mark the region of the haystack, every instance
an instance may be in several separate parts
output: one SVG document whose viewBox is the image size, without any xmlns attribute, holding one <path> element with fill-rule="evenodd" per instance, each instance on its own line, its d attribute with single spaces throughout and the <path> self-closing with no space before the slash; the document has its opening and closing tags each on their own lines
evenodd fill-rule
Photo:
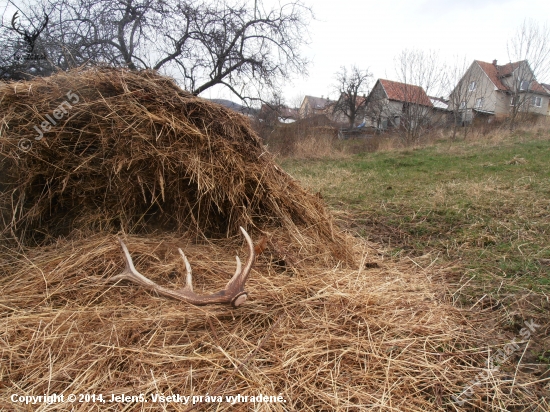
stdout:
<svg viewBox="0 0 550 412">
<path fill-rule="evenodd" d="M 296 262 L 313 257 L 345 260 L 348 255 L 342 236 L 334 231 L 331 218 L 318 198 L 302 189 L 292 178 L 278 167 L 250 127 L 247 118 L 221 106 L 183 91 L 172 80 L 150 71 L 136 72 L 106 68 L 89 70 L 76 70 L 30 81 L 4 84 L 0 88 L 0 110 L 2 117 L 0 136 L 2 235 L 26 244 L 41 244 L 44 240 L 67 235 L 76 229 L 90 233 L 104 231 L 134 233 L 149 233 L 159 229 L 207 239 L 237 235 L 240 225 L 255 235 L 267 234 L 273 246 L 285 244 L 288 250 L 279 252 Z"/>
</svg>

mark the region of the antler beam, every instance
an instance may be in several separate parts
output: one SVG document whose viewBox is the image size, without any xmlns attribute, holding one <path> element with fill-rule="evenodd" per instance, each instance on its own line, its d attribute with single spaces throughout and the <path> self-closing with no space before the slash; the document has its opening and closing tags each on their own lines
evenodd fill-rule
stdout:
<svg viewBox="0 0 550 412">
<path fill-rule="evenodd" d="M 208 295 L 201 295 L 194 293 L 192 283 L 192 272 L 191 267 L 187 259 L 182 250 L 178 248 L 186 267 L 186 284 L 184 288 L 177 290 L 171 290 L 161 286 L 150 280 L 136 270 L 129 252 L 123 241 L 119 238 L 126 262 L 125 270 L 120 274 L 109 279 L 112 282 L 117 282 L 121 280 L 128 280 L 155 291 L 160 295 L 168 296 L 180 300 L 196 305 L 221 304 L 231 304 L 234 308 L 241 305 L 247 300 L 247 294 L 244 290 L 245 284 L 253 265 L 255 258 L 255 252 L 252 240 L 246 231 L 241 226 L 240 229 L 247 242 L 249 251 L 249 256 L 244 268 L 242 268 L 241 262 L 238 256 L 236 256 L 237 266 L 235 273 L 224 289 L 216 293 Z"/>
</svg>

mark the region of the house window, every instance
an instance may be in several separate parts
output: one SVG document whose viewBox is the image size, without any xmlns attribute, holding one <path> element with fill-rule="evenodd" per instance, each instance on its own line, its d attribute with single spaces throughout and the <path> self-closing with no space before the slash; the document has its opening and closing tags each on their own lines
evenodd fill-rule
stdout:
<svg viewBox="0 0 550 412">
<path fill-rule="evenodd" d="M 476 88 L 476 83 L 477 82 L 473 81 L 469 84 L 469 91 L 474 91 Z"/>
<path fill-rule="evenodd" d="M 524 91 L 529 89 L 529 83 L 531 83 L 527 80 L 522 80 L 520 83 L 520 91 Z"/>
<path fill-rule="evenodd" d="M 516 100 L 517 100 L 516 96 L 515 96 L 511 98 L 510 106 L 511 104 L 511 106 L 515 106 L 516 104 Z"/>
<path fill-rule="evenodd" d="M 541 97 L 539 97 L 533 96 L 531 100 L 532 105 L 536 106 L 537 107 L 541 107 Z"/>
<path fill-rule="evenodd" d="M 460 104 L 459 109 L 465 109 L 466 107 L 466 102 L 464 101 L 463 100 Z"/>
<path fill-rule="evenodd" d="M 482 107 L 483 105 L 483 98 L 477 98 L 475 104 L 475 108 L 479 108 L 478 109 Z"/>
</svg>

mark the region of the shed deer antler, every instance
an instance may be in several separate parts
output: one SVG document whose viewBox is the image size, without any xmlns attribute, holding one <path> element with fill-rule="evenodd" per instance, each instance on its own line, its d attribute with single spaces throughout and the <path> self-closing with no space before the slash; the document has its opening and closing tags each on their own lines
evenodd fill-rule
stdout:
<svg viewBox="0 0 550 412">
<path fill-rule="evenodd" d="M 235 273 L 224 289 L 216 293 L 208 295 L 201 295 L 194 293 L 192 283 L 192 272 L 191 267 L 187 259 L 182 250 L 178 248 L 186 267 L 186 285 L 182 289 L 176 290 L 171 290 L 163 287 L 150 280 L 138 272 L 135 268 L 129 252 L 123 241 L 119 237 L 119 241 L 123 250 L 126 263 L 125 270 L 120 274 L 109 279 L 112 283 L 122 280 L 128 280 L 155 291 L 161 295 L 172 297 L 195 305 L 222 304 L 231 304 L 234 308 L 241 305 L 247 300 L 247 293 L 243 290 L 255 259 L 255 252 L 252 240 L 246 231 L 241 226 L 240 229 L 247 242 L 249 251 L 249 256 L 244 268 L 241 267 L 241 262 L 238 256 L 236 256 L 237 268 Z"/>
</svg>

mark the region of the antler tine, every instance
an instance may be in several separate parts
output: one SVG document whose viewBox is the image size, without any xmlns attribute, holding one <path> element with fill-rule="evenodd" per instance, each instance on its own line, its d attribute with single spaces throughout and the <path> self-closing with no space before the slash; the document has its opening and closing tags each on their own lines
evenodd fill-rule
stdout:
<svg viewBox="0 0 550 412">
<path fill-rule="evenodd" d="M 43 9 L 45 17 L 45 21 L 42 23 L 40 28 L 36 29 L 31 33 L 31 31 L 24 30 L 18 29 L 15 25 L 16 19 L 18 19 L 19 10 L 14 14 L 11 21 L 12 27 L 17 33 L 23 36 L 28 41 L 34 42 L 40 34 L 46 27 L 49 21 L 49 17 L 47 13 Z"/>
<path fill-rule="evenodd" d="M 249 251 L 249 256 L 246 264 L 244 268 L 245 269 L 241 269 L 241 262 L 238 256 L 236 256 L 237 265 L 236 272 L 226 286 L 226 290 L 233 288 L 237 288 L 243 290 L 247 279 L 254 262 L 255 258 L 255 253 L 254 246 L 252 240 L 244 228 L 240 227 L 240 229 L 245 238 L 246 239 Z"/>
<path fill-rule="evenodd" d="M 237 277 L 241 274 L 242 270 L 242 266 L 240 258 L 237 256 L 235 256 L 236 260 L 236 270 L 234 274 L 226 286 L 226 288 L 234 282 Z"/>
<path fill-rule="evenodd" d="M 125 243 L 119 237 L 118 239 L 123 251 L 126 265 L 124 271 L 120 274 L 109 279 L 113 282 L 121 280 L 130 280 L 143 286 L 148 287 L 153 287 L 158 285 L 147 278 L 137 271 L 133 263 L 133 261 Z"/>
<path fill-rule="evenodd" d="M 21 35 L 25 35 L 26 33 L 23 31 L 19 31 L 21 30 L 16 27 L 15 26 L 15 22 L 18 17 L 19 11 L 16 11 L 13 16 L 11 21 L 12 27 L 17 33 Z"/>
<path fill-rule="evenodd" d="M 184 261 L 186 269 L 186 284 L 184 288 L 185 289 L 190 291 L 193 292 L 192 279 L 192 270 L 189 262 L 181 248 L 177 248 L 182 257 Z"/>
<path fill-rule="evenodd" d="M 44 22 L 39 29 L 36 29 L 33 33 L 31 37 L 33 41 L 36 40 L 41 33 L 46 27 L 49 21 L 49 17 L 44 11 L 45 16 L 45 20 Z"/>
<path fill-rule="evenodd" d="M 255 253 L 253 243 L 247 232 L 241 226 L 240 228 L 247 242 L 249 250 L 249 254 L 247 262 L 243 270 L 239 256 L 236 257 L 237 263 L 236 271 L 224 290 L 208 295 L 201 295 L 194 293 L 192 283 L 192 271 L 191 266 L 182 250 L 178 249 L 184 261 L 186 269 L 186 283 L 185 287 L 179 290 L 171 290 L 163 287 L 150 280 L 138 272 L 134 265 L 130 254 L 124 242 L 119 238 L 126 264 L 125 270 L 120 274 L 111 278 L 110 281 L 128 280 L 155 291 L 162 295 L 168 296 L 196 305 L 203 305 L 219 303 L 230 304 L 237 307 L 243 304 L 247 298 L 247 294 L 244 290 L 244 286 L 252 268 L 255 258 Z"/>
</svg>

